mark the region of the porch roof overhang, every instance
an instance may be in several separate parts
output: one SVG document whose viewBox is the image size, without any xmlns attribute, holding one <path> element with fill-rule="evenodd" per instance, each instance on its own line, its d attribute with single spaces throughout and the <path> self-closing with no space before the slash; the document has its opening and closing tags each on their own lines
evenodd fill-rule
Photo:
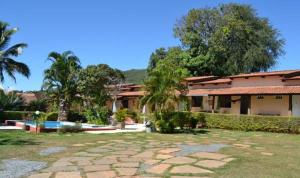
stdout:
<svg viewBox="0 0 300 178">
<path fill-rule="evenodd" d="M 215 95 L 268 95 L 275 94 L 273 95 L 280 94 L 300 94 L 300 86 L 267 86 L 263 87 L 235 87 L 231 88 L 213 89 L 200 89 L 190 90 L 188 94 L 188 96 L 192 96 Z"/>
<path fill-rule="evenodd" d="M 132 91 L 130 92 L 123 92 L 118 94 L 118 96 L 123 97 L 135 97 L 144 96 L 145 95 L 145 91 Z"/>
</svg>

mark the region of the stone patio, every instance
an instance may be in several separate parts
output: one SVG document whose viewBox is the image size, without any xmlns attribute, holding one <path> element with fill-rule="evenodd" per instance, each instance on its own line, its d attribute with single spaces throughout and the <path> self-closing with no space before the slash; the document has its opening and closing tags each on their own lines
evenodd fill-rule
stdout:
<svg viewBox="0 0 300 178">
<path fill-rule="evenodd" d="M 29 176 L 31 178 L 35 178 L 39 177 L 44 178 L 78 178 L 82 177 L 89 178 L 96 178 L 133 177 L 163 177 L 167 174 L 174 178 L 197 177 L 208 177 L 213 176 L 215 170 L 228 164 L 235 159 L 228 155 L 217 153 L 214 146 L 212 146 L 210 152 L 196 151 L 203 149 L 210 149 L 210 145 L 200 145 L 192 141 L 189 141 L 181 143 L 163 142 L 154 140 L 134 141 L 113 140 L 108 142 L 100 140 L 94 143 L 84 144 L 90 146 L 84 147 L 78 152 L 69 157 L 63 157 L 53 163 L 48 167 L 37 172 Z M 78 143 L 72 146 L 82 146 Z"/>
</svg>

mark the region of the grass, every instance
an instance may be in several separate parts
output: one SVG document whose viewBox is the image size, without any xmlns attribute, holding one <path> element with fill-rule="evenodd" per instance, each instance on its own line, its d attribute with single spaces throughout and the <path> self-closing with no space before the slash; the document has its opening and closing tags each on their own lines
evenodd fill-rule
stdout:
<svg viewBox="0 0 300 178">
<path fill-rule="evenodd" d="M 180 142 L 189 141 L 196 142 L 200 144 L 223 143 L 231 145 L 237 143 L 248 144 L 252 147 L 243 149 L 232 147 L 228 147 L 221 150 L 222 153 L 232 155 L 236 160 L 226 165 L 225 167 L 214 170 L 213 177 L 289 177 L 299 177 L 300 173 L 300 135 L 295 135 L 259 132 L 245 132 L 211 129 L 209 130 L 204 130 L 190 134 L 186 133 L 178 134 L 161 134 L 155 133 L 149 134 L 143 133 L 109 134 L 95 135 L 82 133 L 70 134 L 59 134 L 55 133 L 41 134 L 33 134 L 20 131 L 4 131 L 0 132 L 0 159 L 15 158 L 21 159 L 38 160 L 52 162 L 63 156 L 68 156 L 87 148 L 77 147 L 72 147 L 71 144 L 86 143 L 92 143 L 101 140 L 113 140 L 142 141 L 146 139 L 151 140 L 156 140 L 174 142 Z M 64 146 L 68 147 L 68 151 L 45 157 L 38 155 L 39 151 L 51 146 Z M 272 156 L 263 156 L 260 152 L 270 152 L 275 154 Z M 91 145 L 90 147 L 96 147 Z"/>
</svg>

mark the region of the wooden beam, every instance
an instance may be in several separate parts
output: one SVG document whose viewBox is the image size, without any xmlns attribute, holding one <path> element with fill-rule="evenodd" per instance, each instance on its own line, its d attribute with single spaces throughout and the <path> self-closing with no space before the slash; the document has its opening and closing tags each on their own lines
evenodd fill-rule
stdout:
<svg viewBox="0 0 300 178">
<path fill-rule="evenodd" d="M 292 96 L 293 95 L 289 94 L 289 107 L 288 112 L 289 110 L 289 115 L 292 116 Z"/>
<path fill-rule="evenodd" d="M 215 103 L 215 96 L 213 96 L 212 103 L 212 113 L 214 113 Z"/>
</svg>

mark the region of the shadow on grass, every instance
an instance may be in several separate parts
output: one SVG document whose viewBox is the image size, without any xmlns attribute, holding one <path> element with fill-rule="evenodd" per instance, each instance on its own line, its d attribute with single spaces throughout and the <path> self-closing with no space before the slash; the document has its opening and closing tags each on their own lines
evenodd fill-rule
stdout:
<svg viewBox="0 0 300 178">
<path fill-rule="evenodd" d="M 31 140 L 33 139 L 28 139 L 12 138 L 0 138 L 0 146 L 7 145 L 38 145 L 41 143 L 39 142 Z"/>
</svg>

